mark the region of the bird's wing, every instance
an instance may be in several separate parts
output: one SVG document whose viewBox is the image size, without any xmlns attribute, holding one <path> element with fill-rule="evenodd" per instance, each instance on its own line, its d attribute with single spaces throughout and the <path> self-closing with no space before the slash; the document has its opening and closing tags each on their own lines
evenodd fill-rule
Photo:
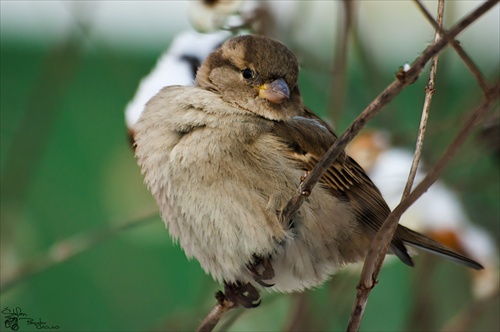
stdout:
<svg viewBox="0 0 500 332">
<path fill-rule="evenodd" d="M 369 178 L 361 167 L 351 158 L 343 152 L 322 176 L 320 182 L 329 189 L 331 194 L 340 200 L 350 203 L 358 221 L 363 225 L 375 232 L 379 230 L 382 224 L 389 214 L 390 210 L 378 189 Z M 335 142 L 337 138 L 329 126 L 306 108 L 303 115 L 295 117 L 286 122 L 277 123 L 275 133 L 290 147 L 289 156 L 306 171 L 310 171 L 322 158 L 329 147 Z M 411 230 L 399 224 L 391 242 L 391 250 L 402 261 L 409 266 L 413 266 L 413 262 L 406 249 L 406 244 L 431 252 L 474 269 L 483 269 L 482 265 L 467 257 L 460 254 L 421 234 Z"/>
<path fill-rule="evenodd" d="M 351 204 L 357 220 L 375 233 L 379 230 L 382 224 L 389 214 L 390 210 L 381 194 L 362 168 L 343 151 L 335 162 L 330 166 L 320 179 L 320 183 L 329 189 L 330 193 L 341 201 Z M 328 148 L 338 139 L 327 124 L 306 109 L 302 116 L 296 116 L 285 122 L 277 122 L 273 131 L 289 148 L 289 157 L 301 166 L 305 172 L 311 171 L 314 167 L 323 157 Z M 414 265 L 400 237 L 396 233 L 391 244 L 391 250 L 406 264 L 412 266 Z"/>
</svg>

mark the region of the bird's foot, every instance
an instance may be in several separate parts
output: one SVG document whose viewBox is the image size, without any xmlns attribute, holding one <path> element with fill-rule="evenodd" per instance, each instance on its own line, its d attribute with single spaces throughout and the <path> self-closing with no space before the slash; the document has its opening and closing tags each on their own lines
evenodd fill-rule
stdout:
<svg viewBox="0 0 500 332">
<path fill-rule="evenodd" d="M 243 284 L 241 282 L 231 283 L 224 282 L 225 289 L 224 294 L 217 293 L 216 297 L 219 302 L 221 301 L 220 297 L 221 295 L 233 302 L 246 308 L 254 308 L 260 305 L 260 297 L 259 293 L 256 288 L 249 283 Z"/>
<path fill-rule="evenodd" d="M 265 282 L 264 280 L 268 280 L 273 279 L 275 275 L 274 270 L 270 261 L 269 258 L 263 258 L 259 256 L 254 255 L 254 260 L 251 264 L 247 264 L 247 268 L 256 282 L 260 285 L 264 287 L 271 287 L 275 284 L 270 284 Z"/>
<path fill-rule="evenodd" d="M 303 183 L 309 175 L 310 173 L 310 171 L 306 171 L 303 175 L 300 176 L 300 183 Z"/>
</svg>

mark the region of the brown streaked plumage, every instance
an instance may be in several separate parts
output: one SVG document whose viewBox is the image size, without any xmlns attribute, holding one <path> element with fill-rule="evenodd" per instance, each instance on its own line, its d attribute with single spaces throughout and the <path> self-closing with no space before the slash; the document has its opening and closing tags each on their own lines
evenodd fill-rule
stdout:
<svg viewBox="0 0 500 332">
<path fill-rule="evenodd" d="M 244 306 L 253 306 L 258 298 L 256 286 L 283 292 L 293 292 L 320 285 L 342 265 L 363 260 L 374 235 L 390 212 L 379 191 L 356 162 L 344 154 L 330 167 L 312 193 L 294 217 L 290 226 L 279 223 L 279 213 L 295 191 L 304 172 L 310 171 L 337 138 L 330 128 L 303 105 L 297 82 L 299 69 L 295 55 L 281 43 L 262 36 L 241 36 L 229 40 L 207 58 L 198 71 L 195 87 L 167 86 L 150 100 L 135 128 L 136 154 L 147 184 L 157 202 L 164 220 L 173 238 L 179 241 L 188 257 L 195 257 L 206 272 L 225 284 L 228 295 Z M 399 225 L 391 244 L 391 251 L 407 265 L 414 265 L 405 244 L 429 250 L 473 268 L 482 268 L 480 264 L 448 249 L 433 240 Z"/>
</svg>

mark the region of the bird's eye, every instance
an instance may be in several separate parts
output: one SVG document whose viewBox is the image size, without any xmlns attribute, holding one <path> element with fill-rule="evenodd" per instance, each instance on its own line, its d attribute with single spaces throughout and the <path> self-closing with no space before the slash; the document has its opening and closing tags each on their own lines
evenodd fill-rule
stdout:
<svg viewBox="0 0 500 332">
<path fill-rule="evenodd" d="M 254 78 L 254 73 L 251 69 L 247 68 L 243 70 L 242 73 L 243 78 L 248 79 L 250 79 Z"/>
</svg>

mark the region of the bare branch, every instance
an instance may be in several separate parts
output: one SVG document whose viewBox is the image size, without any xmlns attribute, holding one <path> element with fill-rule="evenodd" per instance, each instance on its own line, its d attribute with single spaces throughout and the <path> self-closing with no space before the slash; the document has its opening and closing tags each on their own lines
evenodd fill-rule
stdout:
<svg viewBox="0 0 500 332">
<path fill-rule="evenodd" d="M 488 110 L 499 97 L 500 93 L 500 84 L 497 82 L 496 86 L 488 91 L 485 98 L 479 107 L 475 109 L 464 123 L 462 128 L 437 164 L 422 181 L 392 212 L 388 217 L 374 238 L 370 247 L 357 288 L 358 289 L 356 301 L 353 307 L 350 320 L 348 326 L 348 331 L 358 331 L 370 291 L 374 286 L 394 232 L 398 224 L 399 219 L 403 213 L 409 207 L 435 182 L 445 167 L 458 151 L 472 131 L 479 123 L 482 117 L 486 114 Z"/>
<path fill-rule="evenodd" d="M 88 232 L 84 232 L 60 241 L 52 245 L 48 250 L 31 261 L 24 264 L 2 277 L 0 287 L 2 292 L 14 286 L 18 283 L 34 275 L 42 272 L 56 265 L 64 262 L 83 252 L 93 248 L 105 241 L 111 238 L 117 234 L 140 225 L 143 225 L 157 219 L 158 214 L 154 213 L 140 218 L 125 222 L 116 226 L 111 226 L 101 229 Z"/>
<path fill-rule="evenodd" d="M 489 86 L 486 80 L 482 74 L 479 69 L 468 55 L 460 45 L 459 41 L 454 40 L 454 38 L 450 36 L 442 29 L 442 25 L 434 19 L 420 1 L 421 0 L 414 0 L 418 7 L 422 12 L 428 21 L 432 24 L 434 28 L 442 34 L 449 42 L 455 50 L 466 66 L 476 79 L 484 94 L 489 90 Z M 490 2 L 497 3 L 500 0 L 493 0 Z"/>
<path fill-rule="evenodd" d="M 196 332 L 208 332 L 212 331 L 219 322 L 225 313 L 230 310 L 239 306 L 225 297 L 223 293 L 220 291 L 216 293 L 217 303 L 212 309 L 202 322 L 198 328 Z"/>
<path fill-rule="evenodd" d="M 427 62 L 447 46 L 447 39 L 441 38 L 427 47 L 424 51 L 413 63 L 408 72 L 402 69 L 398 72 L 397 79 L 392 83 L 358 116 L 329 149 L 323 158 L 314 168 L 299 187 L 296 193 L 289 201 L 283 210 L 281 216 L 281 221 L 285 226 L 300 207 L 304 201 L 310 194 L 312 190 L 323 174 L 342 152 L 350 141 L 366 124 L 371 119 L 398 94 L 405 88 L 417 79 Z M 454 38 L 496 4 L 499 0 L 489 0 L 480 5 L 479 7 L 461 20 L 450 29 L 448 33 L 449 38 Z"/>
<path fill-rule="evenodd" d="M 429 80 L 425 89 L 426 93 L 421 118 L 420 125 L 417 137 L 415 152 L 411 167 L 409 176 L 402 195 L 402 199 L 406 198 L 411 191 L 418 168 L 424 141 L 431 103 L 435 90 L 435 79 L 439 54 L 437 54 L 432 60 L 432 64 L 430 70 Z M 444 8 L 444 0 L 439 0 L 438 7 L 438 12 L 437 14 L 438 18 L 437 23 L 438 25 L 436 29 L 434 41 L 437 41 L 440 37 L 439 31 L 441 30 L 443 22 Z"/>
</svg>

